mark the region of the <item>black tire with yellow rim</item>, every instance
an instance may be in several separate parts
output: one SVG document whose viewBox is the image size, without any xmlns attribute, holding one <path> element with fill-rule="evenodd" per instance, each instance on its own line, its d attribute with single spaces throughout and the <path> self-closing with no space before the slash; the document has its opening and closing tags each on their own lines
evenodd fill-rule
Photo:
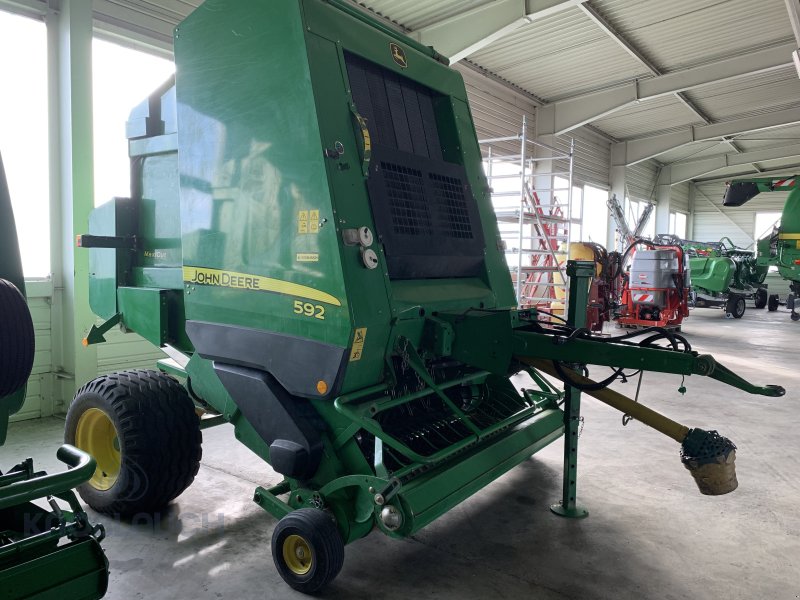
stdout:
<svg viewBox="0 0 800 600">
<path fill-rule="evenodd" d="M 132 370 L 102 376 L 89 382 L 78 391 L 67 413 L 65 433 L 65 441 L 91 454 L 97 462 L 97 469 L 89 481 L 78 488 L 79 493 L 89 506 L 100 512 L 124 516 L 158 511 L 183 492 L 192 482 L 198 471 L 202 450 L 198 416 L 186 390 L 177 380 L 161 372 L 146 370 Z"/>
<path fill-rule="evenodd" d="M 321 509 L 303 508 L 291 512 L 278 522 L 272 536 L 272 554 L 275 565 L 282 578 L 293 588 L 304 593 L 314 593 L 322 589 L 336 577 L 342 568 L 344 559 L 344 544 L 333 517 Z"/>
</svg>

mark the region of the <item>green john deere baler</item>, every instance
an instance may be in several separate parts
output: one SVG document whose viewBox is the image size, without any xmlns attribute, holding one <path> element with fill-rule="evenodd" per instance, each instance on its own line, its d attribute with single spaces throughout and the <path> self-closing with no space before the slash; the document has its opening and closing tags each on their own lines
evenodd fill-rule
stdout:
<svg viewBox="0 0 800 600">
<path fill-rule="evenodd" d="M 755 394 L 780 396 L 782 388 L 753 386 L 707 356 L 692 351 L 684 337 L 659 329 L 599 341 L 582 327 L 593 264 L 573 262 L 568 324 L 552 324 L 533 311 L 518 311 L 461 76 L 442 57 L 338 0 L 278 0 L 233 3 L 210 0 L 198 8 L 175 32 L 176 76 L 132 112 L 128 127 L 133 182 L 130 198 L 116 198 L 95 210 L 80 245 L 91 249 L 91 305 L 104 322 L 87 333 L 85 344 L 97 343 L 118 323 L 168 352 L 158 371 L 132 371 L 100 377 L 80 389 L 68 414 L 66 438 L 95 455 L 99 469 L 80 493 L 95 509 L 123 514 L 160 509 L 193 482 L 200 460 L 200 428 L 231 422 L 238 439 L 285 477 L 279 486 L 256 489 L 253 500 L 279 520 L 272 538 L 272 556 L 282 577 L 297 590 L 316 591 L 333 579 L 342 567 L 345 546 L 376 529 L 395 538 L 408 537 L 546 445 L 565 436 L 564 497 L 552 510 L 566 516 L 585 516 L 576 503 L 576 460 L 581 390 L 590 393 L 682 443 L 683 460 L 707 494 L 734 490 L 733 444 L 716 433 L 681 426 L 606 388 L 626 368 L 705 375 Z M 615 367 L 611 377 L 595 383 L 586 377 L 585 363 Z M 526 370 L 530 385 L 520 392 L 509 377 Z M 542 373 L 570 383 L 561 393 Z"/>
</svg>

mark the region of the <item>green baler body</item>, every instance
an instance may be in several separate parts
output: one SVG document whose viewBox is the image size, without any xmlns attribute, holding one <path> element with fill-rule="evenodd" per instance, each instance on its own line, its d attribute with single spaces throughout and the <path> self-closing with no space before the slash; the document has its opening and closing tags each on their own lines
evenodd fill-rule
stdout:
<svg viewBox="0 0 800 600">
<path fill-rule="evenodd" d="M 765 269 L 776 265 L 781 276 L 792 282 L 792 287 L 800 289 L 800 188 L 797 176 L 776 178 L 760 178 L 735 180 L 730 183 L 724 201 L 725 206 L 741 206 L 762 192 L 789 191 L 781 216 L 781 225 L 773 234 L 758 241 L 757 246 L 759 266 Z"/>
<path fill-rule="evenodd" d="M 796 187 L 787 197 L 781 217 L 781 223 L 778 233 L 776 260 L 779 272 L 784 278 L 800 285 L 800 187 Z"/>
<path fill-rule="evenodd" d="M 312 473 L 288 473 L 292 489 L 326 490 L 326 497 L 347 496 L 339 511 L 352 511 L 354 490 L 366 494 L 365 513 L 338 515 L 346 541 L 362 536 L 371 529 L 374 505 L 366 488 L 381 488 L 401 471 L 409 478 L 399 503 L 406 514 L 403 536 L 420 527 L 562 434 L 563 422 L 553 389 L 529 402 L 508 381 L 511 346 L 482 336 L 494 330 L 511 333 L 516 301 L 502 249 L 462 77 L 437 60 L 436 54 L 337 3 L 315 0 L 232 3 L 207 1 L 175 30 L 176 83 L 168 82 L 132 113 L 128 125 L 133 178 L 131 198 L 116 198 L 93 212 L 88 233 L 121 239 L 116 248 L 92 248 L 90 294 L 92 309 L 106 320 L 119 315 L 124 326 L 160 346 L 169 344 L 191 357 L 185 369 L 173 369 L 187 378 L 197 399 L 235 425 L 237 438 L 275 467 L 270 435 L 264 435 L 265 405 L 247 400 L 279 389 L 318 432 L 324 456 Z M 385 405 L 373 411 L 348 398 L 410 398 L 421 382 L 408 365 L 417 357 L 424 365 L 442 364 L 436 383 L 453 396 L 464 386 L 499 394 L 507 407 L 479 426 L 461 424 L 446 443 L 437 438 L 434 449 L 386 449 L 395 457 L 381 459 L 381 447 L 364 452 L 358 432 L 398 407 Z M 452 343 L 452 321 L 471 310 L 479 311 L 472 345 Z M 368 227 L 375 243 L 354 243 L 352 234 Z M 292 493 L 291 507 L 307 506 L 313 494 Z M 472 356 L 471 366 L 446 366 L 459 353 Z M 430 393 L 419 401 L 448 402 L 443 394 Z M 284 509 L 270 499 L 261 504 L 277 515 Z M 367 251 L 376 252 L 377 268 L 367 268 Z M 459 469 L 448 467 L 457 453 Z M 358 483 L 341 479 L 362 474 Z M 410 482 L 412 471 L 426 471 Z"/>
<path fill-rule="evenodd" d="M 278 487 L 256 490 L 254 501 L 278 517 L 300 507 L 328 507 L 347 543 L 365 535 L 376 525 L 392 537 L 408 536 L 554 440 L 566 430 L 564 508 L 574 507 L 580 393 L 575 389 L 562 412 L 563 394 L 528 367 L 536 389 L 517 390 L 509 377 L 524 368 L 514 356 L 691 374 L 705 374 L 754 393 L 776 395 L 776 390 L 749 385 L 704 355 L 562 337 L 565 328 L 543 327 L 536 314 L 518 312 L 462 78 L 433 51 L 381 25 L 340 0 L 276 0 L 253 2 L 207 1 L 175 30 L 176 76 L 133 111 L 127 127 L 132 168 L 131 198 L 117 198 L 95 210 L 82 244 L 90 248 L 90 302 L 95 313 L 108 321 L 88 334 L 87 343 L 102 341 L 102 333 L 118 322 L 159 346 L 172 346 L 188 360 L 162 361 L 160 368 L 184 378 L 196 405 L 234 425 L 237 438 L 286 477 Z M 568 314 L 580 329 L 593 265 L 576 262 Z M 381 514 L 390 506 L 402 516 L 400 525 L 388 526 Z"/>
</svg>

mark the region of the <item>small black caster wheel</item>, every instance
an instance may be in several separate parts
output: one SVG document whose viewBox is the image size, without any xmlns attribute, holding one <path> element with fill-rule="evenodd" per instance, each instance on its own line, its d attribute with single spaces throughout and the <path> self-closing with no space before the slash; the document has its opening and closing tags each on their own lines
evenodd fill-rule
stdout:
<svg viewBox="0 0 800 600">
<path fill-rule="evenodd" d="M 767 307 L 769 312 L 774 312 L 778 310 L 779 304 L 779 296 L 776 294 L 770 295 L 768 299 L 768 303 Z"/>
<path fill-rule="evenodd" d="M 305 593 L 314 593 L 322 589 L 336 577 L 342 568 L 344 559 L 344 544 L 334 519 L 326 511 L 310 508 L 303 508 L 291 512 L 279 521 L 272 535 L 272 555 L 277 570 L 286 583 L 296 590 Z"/>
<path fill-rule="evenodd" d="M 794 312 L 792 312 L 791 315 L 791 319 L 794 321 L 796 321 L 800 320 L 800 313 Z"/>
<path fill-rule="evenodd" d="M 759 288 L 756 292 L 754 296 L 754 300 L 755 308 L 761 309 L 765 308 L 768 302 L 768 291 L 764 288 Z"/>
<path fill-rule="evenodd" d="M 740 319 L 744 315 L 746 307 L 744 296 L 734 295 L 729 298 L 726 307 L 726 317 L 731 318 Z"/>
</svg>

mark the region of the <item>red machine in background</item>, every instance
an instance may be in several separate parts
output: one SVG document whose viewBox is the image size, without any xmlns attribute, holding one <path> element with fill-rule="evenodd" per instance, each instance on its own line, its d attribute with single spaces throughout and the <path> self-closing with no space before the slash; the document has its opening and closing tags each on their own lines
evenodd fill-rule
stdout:
<svg viewBox="0 0 800 600">
<path fill-rule="evenodd" d="M 688 260 L 681 246 L 659 245 L 647 240 L 638 239 L 632 244 L 621 258 L 623 265 L 630 253 L 631 265 L 630 269 L 624 276 L 620 312 L 618 320 L 619 325 L 625 327 L 653 327 L 678 328 L 689 314 L 688 304 L 690 283 Z"/>
<path fill-rule="evenodd" d="M 605 323 L 611 321 L 619 304 L 618 300 L 622 290 L 622 255 L 617 252 L 608 252 L 602 245 L 589 242 L 572 242 L 569 249 L 569 258 L 573 260 L 592 260 L 595 264 L 595 272 L 589 292 L 585 327 L 595 332 L 602 332 Z"/>
</svg>

